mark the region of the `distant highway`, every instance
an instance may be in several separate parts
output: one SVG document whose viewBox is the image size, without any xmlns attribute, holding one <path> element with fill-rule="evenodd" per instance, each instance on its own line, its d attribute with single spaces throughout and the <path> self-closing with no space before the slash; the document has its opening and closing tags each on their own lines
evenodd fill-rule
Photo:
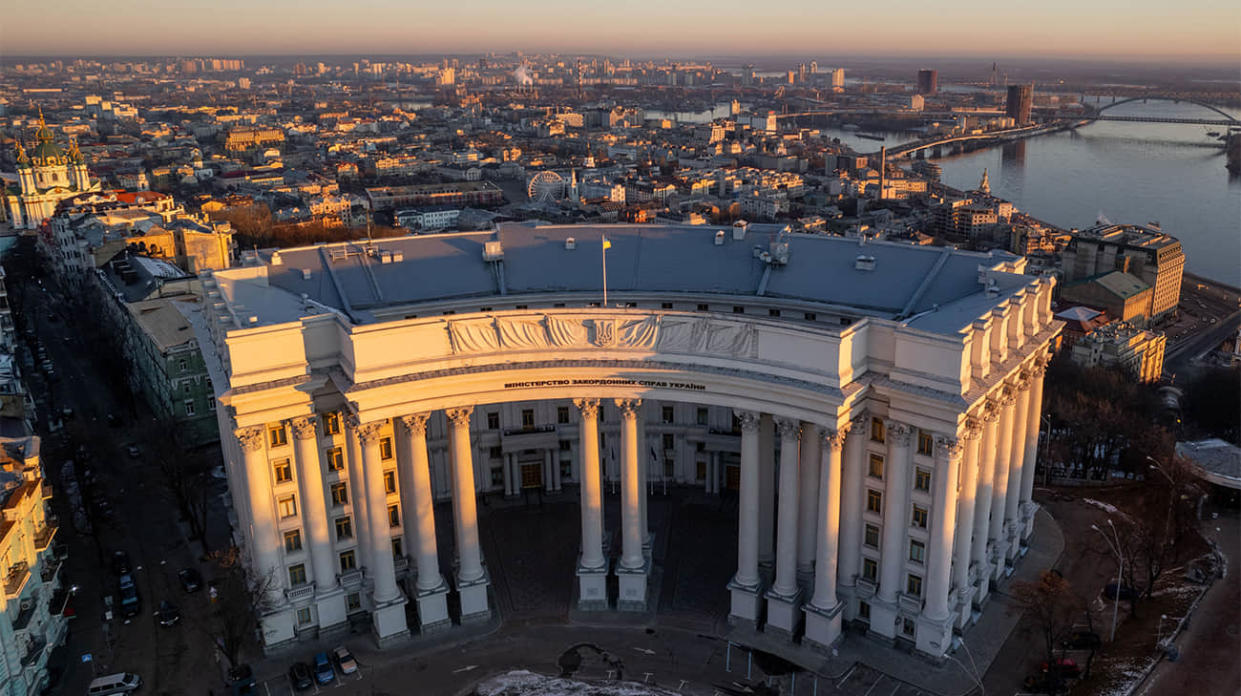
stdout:
<svg viewBox="0 0 1241 696">
<path fill-rule="evenodd" d="M 1219 320 L 1214 326 L 1196 335 L 1188 338 L 1169 349 L 1165 356 L 1164 375 L 1172 376 L 1184 370 L 1190 362 L 1203 356 L 1230 336 L 1235 334 L 1241 326 L 1241 309 Z"/>
</svg>

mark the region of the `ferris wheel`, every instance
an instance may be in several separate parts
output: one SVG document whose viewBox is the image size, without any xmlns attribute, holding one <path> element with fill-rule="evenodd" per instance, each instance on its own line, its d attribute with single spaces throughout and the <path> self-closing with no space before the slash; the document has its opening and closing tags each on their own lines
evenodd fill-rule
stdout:
<svg viewBox="0 0 1241 696">
<path fill-rule="evenodd" d="M 544 202 L 559 198 L 563 195 L 565 183 L 563 176 L 553 171 L 545 170 L 537 173 L 529 180 L 527 192 L 530 200 Z"/>
</svg>

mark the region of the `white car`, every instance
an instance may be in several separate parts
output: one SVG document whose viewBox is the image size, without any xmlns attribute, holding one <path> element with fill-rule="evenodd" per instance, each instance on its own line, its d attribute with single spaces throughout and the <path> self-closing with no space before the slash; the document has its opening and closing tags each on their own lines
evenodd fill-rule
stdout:
<svg viewBox="0 0 1241 696">
<path fill-rule="evenodd" d="M 350 675 L 358 671 L 358 665 L 355 659 L 348 649 L 342 645 L 333 650 L 333 657 L 340 672 L 344 675 Z"/>
</svg>

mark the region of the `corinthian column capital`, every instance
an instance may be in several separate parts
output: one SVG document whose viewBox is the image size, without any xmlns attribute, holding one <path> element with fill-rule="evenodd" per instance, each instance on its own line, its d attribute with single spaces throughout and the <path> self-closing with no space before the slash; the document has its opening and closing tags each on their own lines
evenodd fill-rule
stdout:
<svg viewBox="0 0 1241 696">
<path fill-rule="evenodd" d="M 774 420 L 780 439 L 790 438 L 796 440 L 799 435 L 799 422 L 795 419 L 776 417 Z"/>
<path fill-rule="evenodd" d="M 445 413 L 449 420 L 456 426 L 466 426 L 468 427 L 473 410 L 472 406 L 445 409 Z"/>
<path fill-rule="evenodd" d="M 913 429 L 910 425 L 894 421 L 888 421 L 886 424 L 886 435 L 894 445 L 902 447 L 911 445 Z"/>
<path fill-rule="evenodd" d="M 965 440 L 973 440 L 981 437 L 982 428 L 982 424 L 979 418 L 971 417 L 967 417 L 961 427 L 960 433 L 960 437 Z"/>
<path fill-rule="evenodd" d="M 426 427 L 428 419 L 428 414 L 424 413 L 401 416 L 400 421 L 411 434 L 417 436 L 426 434 Z"/>
<path fill-rule="evenodd" d="M 848 424 L 835 430 L 826 428 L 821 430 L 823 444 L 831 450 L 834 450 L 842 448 L 849 432 L 849 427 Z"/>
<path fill-rule="evenodd" d="M 264 441 L 264 429 L 256 426 L 235 429 L 234 433 L 243 451 L 250 452 L 258 451 L 263 447 Z"/>
<path fill-rule="evenodd" d="M 295 439 L 300 440 L 306 440 L 316 438 L 316 418 L 308 416 L 291 419 L 291 424 Z"/>
<path fill-rule="evenodd" d="M 936 436 L 934 444 L 934 450 L 936 458 L 950 461 L 959 458 L 963 453 L 964 449 L 961 441 L 954 437 Z"/>
<path fill-rule="evenodd" d="M 615 403 L 625 417 L 626 416 L 635 417 L 642 404 L 642 399 L 615 399 Z"/>
<path fill-rule="evenodd" d="M 742 431 L 757 431 L 760 419 L 760 414 L 754 411 L 740 410 L 735 409 L 734 413 L 738 420 Z"/>
<path fill-rule="evenodd" d="M 595 398 L 578 398 L 573 401 L 583 419 L 589 419 L 598 417 L 600 405 L 600 400 Z"/>
<path fill-rule="evenodd" d="M 382 430 L 385 423 L 384 421 L 372 421 L 358 426 L 356 431 L 359 439 L 364 445 L 377 443 L 380 439 Z"/>
</svg>

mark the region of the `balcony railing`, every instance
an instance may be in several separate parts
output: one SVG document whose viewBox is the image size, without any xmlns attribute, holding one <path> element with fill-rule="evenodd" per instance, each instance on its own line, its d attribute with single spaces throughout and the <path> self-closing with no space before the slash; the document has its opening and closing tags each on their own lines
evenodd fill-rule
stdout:
<svg viewBox="0 0 1241 696">
<path fill-rule="evenodd" d="M 556 431 L 556 425 L 534 425 L 525 427 L 505 429 L 502 432 L 504 436 L 509 436 L 531 434 L 547 433 Z"/>
<path fill-rule="evenodd" d="M 906 593 L 900 593 L 898 601 L 902 609 L 912 612 L 919 612 L 922 610 L 923 598 L 919 596 Z"/>
<path fill-rule="evenodd" d="M 297 601 L 314 596 L 315 589 L 314 585 L 309 583 L 305 583 L 289 588 L 286 592 L 287 598 L 291 601 Z"/>
<path fill-rule="evenodd" d="M 58 529 L 57 526 L 46 524 L 36 532 L 34 539 L 34 543 L 36 551 L 41 552 L 48 548 Z"/>
<path fill-rule="evenodd" d="M 16 597 L 20 594 L 31 574 L 28 564 L 23 561 L 12 566 L 6 575 L 4 583 L 6 599 L 11 599 Z"/>
<path fill-rule="evenodd" d="M 37 638 L 32 640 L 28 643 L 27 648 L 20 661 L 22 666 L 26 667 L 36 662 L 42 656 L 47 644 L 46 640 L 42 638 Z"/>
</svg>

